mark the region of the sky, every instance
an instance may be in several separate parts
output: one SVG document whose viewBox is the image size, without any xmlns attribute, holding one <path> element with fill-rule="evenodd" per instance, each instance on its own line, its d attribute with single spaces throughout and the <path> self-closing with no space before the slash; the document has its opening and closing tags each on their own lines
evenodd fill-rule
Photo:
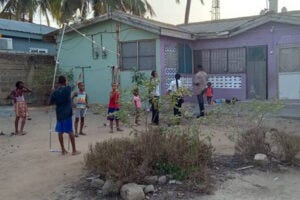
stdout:
<svg viewBox="0 0 300 200">
<path fill-rule="evenodd" d="M 266 9 L 268 0 L 220 0 L 220 18 L 222 19 L 239 17 L 255 15 L 259 14 L 261 10 Z M 179 0 L 182 2 L 176 5 L 175 0 L 147 0 L 152 6 L 156 14 L 157 15 L 151 18 L 158 21 L 174 24 L 179 24 L 183 23 L 184 19 L 185 8 L 186 0 Z M 204 0 L 204 5 L 201 4 L 200 0 L 192 0 L 191 10 L 190 17 L 190 22 L 194 22 L 205 21 L 211 20 L 211 6 L 212 0 Z M 278 10 L 280 11 L 282 7 L 286 7 L 288 11 L 296 10 L 300 10 L 300 0 L 278 0 Z M 40 20 L 38 14 L 34 19 L 34 23 L 39 23 L 46 24 L 45 19 Z M 50 26 L 57 26 L 53 21 Z"/>
</svg>

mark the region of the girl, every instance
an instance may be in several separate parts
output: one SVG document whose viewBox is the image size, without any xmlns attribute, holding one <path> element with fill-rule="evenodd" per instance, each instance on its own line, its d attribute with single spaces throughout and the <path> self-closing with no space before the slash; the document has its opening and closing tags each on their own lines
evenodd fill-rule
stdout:
<svg viewBox="0 0 300 200">
<path fill-rule="evenodd" d="M 120 94 L 118 90 L 118 85 L 117 83 L 113 83 L 112 86 L 112 91 L 110 92 L 110 96 L 108 108 L 108 113 L 107 120 L 111 121 L 110 122 L 110 133 L 113 133 L 113 122 L 115 119 L 116 123 L 116 130 L 119 131 L 123 131 L 119 126 L 119 118 L 118 113 L 120 109 L 120 105 L 119 102 L 120 98 Z"/>
<path fill-rule="evenodd" d="M 24 93 L 28 93 L 32 92 L 32 91 L 23 85 L 25 84 L 21 81 L 19 81 L 15 83 L 16 89 L 11 92 L 9 96 L 9 98 L 14 99 L 15 112 L 16 116 L 15 121 L 15 135 L 24 135 L 27 133 L 24 131 L 24 127 L 26 122 L 26 117 L 28 117 L 29 116 L 27 104 L 24 97 Z M 19 119 L 22 118 L 20 132 L 19 129 Z"/>
<path fill-rule="evenodd" d="M 139 92 L 137 87 L 136 89 L 133 90 L 133 96 L 134 94 L 133 100 L 135 107 L 135 124 L 136 126 L 140 125 L 139 120 L 140 122 L 139 116 L 140 118 L 141 106 L 142 108 L 141 100 L 139 96 Z"/>
</svg>

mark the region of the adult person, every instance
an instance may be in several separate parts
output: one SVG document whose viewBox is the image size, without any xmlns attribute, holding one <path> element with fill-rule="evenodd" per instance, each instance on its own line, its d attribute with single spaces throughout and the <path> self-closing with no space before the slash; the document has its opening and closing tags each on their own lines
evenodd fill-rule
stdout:
<svg viewBox="0 0 300 200">
<path fill-rule="evenodd" d="M 150 89 L 149 93 L 150 93 L 149 103 L 151 104 L 152 118 L 152 124 L 154 125 L 158 125 L 159 123 L 159 104 L 160 92 L 158 76 L 156 71 L 154 69 L 151 73 L 150 84 Z"/>
<path fill-rule="evenodd" d="M 197 118 L 204 116 L 205 111 L 204 102 L 204 97 L 203 99 L 204 92 L 207 82 L 207 74 L 203 69 L 202 65 L 198 65 L 197 68 L 198 71 L 197 72 L 194 77 L 194 82 L 195 90 L 199 106 L 199 110 L 200 112 L 198 116 L 197 114 Z"/>
</svg>

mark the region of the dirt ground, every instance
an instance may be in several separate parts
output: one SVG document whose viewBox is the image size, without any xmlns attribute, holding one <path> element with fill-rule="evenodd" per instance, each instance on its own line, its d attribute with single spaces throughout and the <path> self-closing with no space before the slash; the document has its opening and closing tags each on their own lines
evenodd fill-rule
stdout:
<svg viewBox="0 0 300 200">
<path fill-rule="evenodd" d="M 84 158 L 84 153 L 87 152 L 89 145 L 93 143 L 115 137 L 128 137 L 130 132 L 130 128 L 124 128 L 124 132 L 110 134 L 104 117 L 100 115 L 96 115 L 92 113 L 88 113 L 85 131 L 88 135 L 79 137 L 76 141 L 78 150 L 82 152 L 80 155 L 74 156 L 69 155 L 63 156 L 59 153 L 49 152 L 49 136 L 50 118 L 55 124 L 55 119 L 54 112 L 50 115 L 47 108 L 31 108 L 30 111 L 32 120 L 26 122 L 25 128 L 28 133 L 23 136 L 11 136 L 14 117 L 11 113 L 13 108 L 6 108 L 5 113 L 0 116 L 0 129 L 5 135 L 0 135 L 0 200 L 14 200 L 20 199 L 24 200 L 57 199 L 65 199 L 62 195 L 58 196 L 58 191 L 77 182 L 84 177 L 85 173 L 83 162 Z M 225 200 L 244 199 L 248 200 L 257 199 L 271 200 L 280 199 L 286 199 L 293 200 L 300 199 L 300 174 L 298 169 L 290 168 L 283 172 L 264 172 L 255 170 L 251 170 L 244 174 L 231 172 L 231 178 L 220 184 L 214 194 L 205 196 L 202 195 L 192 198 L 196 200 Z M 232 155 L 234 152 L 234 144 L 229 140 L 224 131 L 219 127 L 214 130 L 215 134 L 212 142 L 216 149 L 216 154 L 221 155 Z M 278 119 L 269 122 L 272 124 L 287 128 L 292 132 L 299 131 L 299 120 L 282 120 L 278 123 Z M 57 137 L 57 133 L 52 133 L 53 149 L 59 149 Z M 183 197 L 180 199 L 188 199 Z M 67 139 L 65 143 L 67 146 Z"/>
</svg>

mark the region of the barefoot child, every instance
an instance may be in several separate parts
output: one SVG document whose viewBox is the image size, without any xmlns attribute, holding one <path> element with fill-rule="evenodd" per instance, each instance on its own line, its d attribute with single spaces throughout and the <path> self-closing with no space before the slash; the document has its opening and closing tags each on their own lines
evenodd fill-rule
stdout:
<svg viewBox="0 0 300 200">
<path fill-rule="evenodd" d="M 84 119 L 86 114 L 86 110 L 89 106 L 88 107 L 88 102 L 87 95 L 85 91 L 85 86 L 83 82 L 79 82 L 78 85 L 78 87 L 79 91 L 74 93 L 72 97 L 72 102 L 74 105 L 73 107 L 75 107 L 75 125 L 74 123 L 75 131 L 75 137 L 78 137 L 78 127 L 79 117 L 80 119 L 80 126 L 79 135 L 86 135 L 83 131 L 84 123 Z M 74 103 L 74 99 L 76 96 L 75 104 Z"/>
<path fill-rule="evenodd" d="M 110 92 L 110 96 L 108 108 L 108 113 L 107 120 L 111 121 L 110 122 L 110 133 L 113 133 L 113 122 L 115 119 L 116 123 L 116 130 L 119 131 L 123 131 L 119 126 L 119 118 L 118 113 L 120 109 L 120 105 L 119 102 L 120 98 L 120 94 L 118 90 L 118 85 L 117 83 L 113 83 L 112 86 L 112 91 Z"/>
<path fill-rule="evenodd" d="M 28 117 L 29 116 L 27 104 L 24 97 L 24 93 L 28 93 L 32 92 L 32 91 L 23 85 L 25 84 L 21 81 L 19 81 L 15 83 L 16 89 L 12 91 L 8 97 L 9 98 L 14 99 L 15 112 L 16 116 L 15 121 L 15 135 L 24 135 L 27 133 L 24 131 L 24 127 L 26 122 L 26 117 Z M 20 132 L 18 128 L 19 126 L 19 119 L 22 118 Z"/>
<path fill-rule="evenodd" d="M 58 136 L 61 148 L 62 154 L 63 155 L 67 154 L 68 153 L 65 148 L 64 145 L 63 137 L 63 133 L 65 133 L 69 134 L 70 142 L 71 140 L 72 150 L 72 155 L 76 155 L 80 153 L 80 152 L 76 150 L 75 142 L 75 138 L 73 133 L 72 118 L 72 110 L 71 97 L 71 93 L 72 89 L 71 86 L 67 86 L 67 82 L 66 77 L 62 76 L 60 76 L 58 80 L 59 84 L 59 86 L 51 95 L 49 104 L 55 104 L 56 106 L 56 112 L 57 122 L 55 130 L 58 132 Z"/>
<path fill-rule="evenodd" d="M 207 98 L 207 102 L 210 106 L 212 104 L 213 90 L 214 89 L 210 86 L 212 85 L 210 81 L 209 83 L 208 81 L 207 86 L 205 90 L 205 94 Z"/>
<path fill-rule="evenodd" d="M 135 125 L 138 125 L 136 126 L 140 125 L 139 120 L 140 122 L 139 116 L 140 118 L 141 106 L 142 108 L 141 100 L 139 96 L 139 92 L 137 87 L 136 89 L 133 90 L 133 96 L 134 94 L 133 100 L 135 107 Z"/>
</svg>

